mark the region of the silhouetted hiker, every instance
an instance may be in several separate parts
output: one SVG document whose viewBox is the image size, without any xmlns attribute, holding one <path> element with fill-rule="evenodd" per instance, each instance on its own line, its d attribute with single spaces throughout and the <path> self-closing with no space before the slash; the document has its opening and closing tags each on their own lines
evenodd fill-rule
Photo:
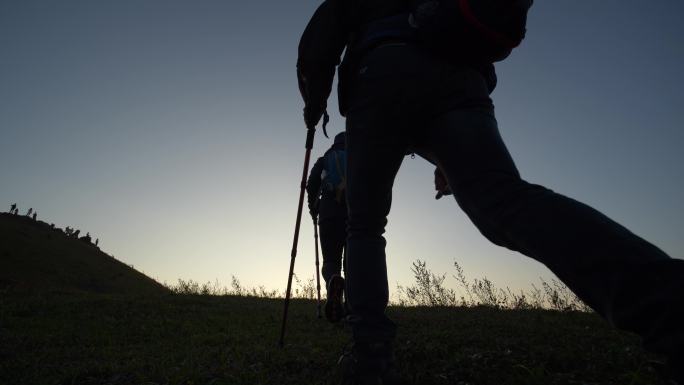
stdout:
<svg viewBox="0 0 684 385">
<path fill-rule="evenodd" d="M 37 218 L 37 212 L 34 212 L 32 216 L 32 219 L 35 221 Z"/>
<path fill-rule="evenodd" d="M 29 210 L 27 212 L 26 216 L 31 216 L 31 215 L 33 211 L 32 207 L 31 209 L 30 207 Z"/>
<path fill-rule="evenodd" d="M 95 246 L 98 246 L 99 240 L 99 239 L 98 237 L 95 241 Z"/>
<path fill-rule="evenodd" d="M 342 318 L 344 313 L 343 300 L 344 280 L 341 275 L 343 258 L 343 252 L 347 234 L 346 229 L 347 210 L 346 205 L 346 166 L 345 133 L 336 135 L 332 146 L 315 163 L 311 170 L 307 184 L 308 205 L 312 218 L 318 222 L 323 260 L 322 273 L 327 288 L 327 299 L 325 307 L 325 317 L 332 322 L 337 322 Z"/>
<path fill-rule="evenodd" d="M 88 232 L 84 237 L 79 238 L 79 240 L 80 240 L 87 243 L 91 243 L 92 241 L 91 237 L 90 236 Z"/>
<path fill-rule="evenodd" d="M 10 214 L 14 212 L 17 206 L 16 203 L 12 203 L 14 204 L 11 204 L 11 208 L 9 212 Z"/>
<path fill-rule="evenodd" d="M 541 186 L 523 181 L 498 131 L 490 94 L 497 83 L 492 62 L 503 59 L 525 34 L 524 23 L 531 0 L 423 1 L 414 9 L 399 1 L 350 2 L 339 0 L 326 0 L 317 10 L 300 40 L 297 68 L 300 91 L 305 101 L 304 116 L 307 128 L 314 128 L 325 112 L 335 70 L 346 47 L 345 57 L 339 69 L 339 109 L 346 118 L 348 228 L 345 291 L 354 346 L 339 360 L 345 384 L 398 384 L 392 348 L 396 327 L 385 314 L 388 291 L 384 233 L 391 202 L 393 182 L 405 154 L 411 150 L 439 165 L 458 203 L 482 234 L 495 244 L 514 250 L 544 263 L 586 303 L 615 326 L 641 335 L 648 350 L 668 356 L 675 376 L 681 380 L 684 361 L 684 261 L 671 258 L 662 251 L 594 209 Z"/>
</svg>

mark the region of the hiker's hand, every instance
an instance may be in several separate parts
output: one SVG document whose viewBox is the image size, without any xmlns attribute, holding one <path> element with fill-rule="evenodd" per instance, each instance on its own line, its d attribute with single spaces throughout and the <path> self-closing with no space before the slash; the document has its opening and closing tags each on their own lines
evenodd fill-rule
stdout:
<svg viewBox="0 0 684 385">
<path fill-rule="evenodd" d="M 314 129 L 320 120 L 327 106 L 323 103 L 317 102 L 315 97 L 312 94 L 310 85 L 308 80 L 301 71 L 300 68 L 297 68 L 297 75 L 300 92 L 304 101 L 305 105 L 303 112 L 304 119 L 307 129 Z"/>
<path fill-rule="evenodd" d="M 439 199 L 443 196 L 453 194 L 444 175 L 438 167 L 435 168 L 434 177 L 435 189 L 437 192 L 435 199 Z"/>
<path fill-rule="evenodd" d="M 317 126 L 323 115 L 327 107 L 325 104 L 306 103 L 304 110 L 304 119 L 307 129 L 313 129 Z"/>
<path fill-rule="evenodd" d="M 318 218 L 318 213 L 317 204 L 309 204 L 309 212 L 312 218 L 312 219 L 316 220 L 317 216 Z"/>
</svg>

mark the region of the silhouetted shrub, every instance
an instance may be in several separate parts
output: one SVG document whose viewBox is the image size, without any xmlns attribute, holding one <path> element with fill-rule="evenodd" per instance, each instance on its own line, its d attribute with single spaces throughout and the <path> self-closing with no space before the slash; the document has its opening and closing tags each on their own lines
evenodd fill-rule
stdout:
<svg viewBox="0 0 684 385">
<path fill-rule="evenodd" d="M 220 296 L 227 295 L 253 297 L 266 298 L 277 298 L 281 296 L 277 290 L 268 291 L 264 286 L 249 289 L 245 288 L 235 276 L 232 276 L 231 284 L 230 288 L 223 286 L 216 280 L 213 282 L 207 282 L 203 284 L 192 280 L 186 280 L 179 279 L 176 285 L 164 283 L 164 286 L 176 294 L 185 295 L 205 295 Z"/>
<path fill-rule="evenodd" d="M 543 290 L 538 288 L 533 283 L 530 291 L 515 293 L 509 288 L 504 289 L 498 288 L 486 277 L 469 282 L 458 262 L 453 262 L 457 273 L 453 277 L 459 285 L 460 290 L 445 287 L 446 274 L 438 275 L 431 272 L 424 261 L 416 260 L 411 270 L 414 274 L 415 285 L 406 287 L 398 285 L 396 297 L 391 304 L 402 306 L 485 306 L 499 308 L 522 309 L 540 308 L 564 311 L 581 311 L 588 312 L 592 310 L 585 304 L 566 286 L 555 278 L 549 283 L 540 278 Z"/>
<path fill-rule="evenodd" d="M 314 278 L 311 278 L 303 282 L 298 278 L 296 274 L 293 274 L 293 278 L 296 285 L 292 291 L 292 296 L 295 298 L 316 299 L 317 294 L 317 290 L 314 282 Z"/>
</svg>

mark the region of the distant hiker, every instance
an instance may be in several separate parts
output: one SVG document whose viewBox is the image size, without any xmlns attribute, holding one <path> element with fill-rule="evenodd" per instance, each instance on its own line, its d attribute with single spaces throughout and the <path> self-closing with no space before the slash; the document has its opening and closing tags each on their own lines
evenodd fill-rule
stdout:
<svg viewBox="0 0 684 385">
<path fill-rule="evenodd" d="M 79 240 L 84 242 L 87 243 L 91 243 L 92 240 L 88 232 L 85 236 L 80 238 Z"/>
<path fill-rule="evenodd" d="M 339 68 L 339 110 L 346 120 L 348 230 L 345 261 L 346 297 L 354 346 L 339 360 L 344 384 L 394 384 L 399 382 L 392 346 L 397 326 L 384 314 L 389 299 L 384 232 L 390 210 L 393 182 L 407 151 L 413 151 L 439 165 L 456 200 L 481 233 L 493 243 L 527 255 L 546 265 L 587 304 L 617 327 L 642 335 L 646 348 L 669 357 L 669 363 L 678 379 L 684 383 L 684 260 L 674 259 L 593 208 L 522 179 L 499 133 L 490 94 L 497 83 L 493 62 L 504 59 L 524 37 L 526 16 L 533 0 L 432 0 L 412 2 L 381 0 L 369 2 L 325 0 L 314 14 L 300 41 L 297 68 L 299 87 L 305 103 L 304 116 L 306 127 L 313 130 L 325 113 L 335 71 L 344 50 L 345 56 Z M 425 228 L 424 218 L 417 228 Z"/>
<path fill-rule="evenodd" d="M 37 212 L 34 212 L 32 216 L 32 219 L 35 221 L 37 218 Z"/>
<path fill-rule="evenodd" d="M 31 209 L 30 207 L 29 210 L 27 212 L 26 216 L 31 216 L 31 215 L 33 211 L 32 207 Z"/>
<path fill-rule="evenodd" d="M 341 275 L 343 259 L 343 252 L 347 237 L 346 226 L 347 213 L 346 202 L 346 166 L 345 133 L 336 135 L 332 146 L 315 163 L 311 170 L 306 187 L 307 191 L 309 211 L 315 223 L 317 222 L 320 230 L 321 249 L 323 258 L 322 275 L 326 284 L 327 294 L 327 299 L 325 307 L 325 317 L 332 322 L 338 322 L 344 315 L 343 300 L 344 280 Z"/>
<path fill-rule="evenodd" d="M 52 223 L 51 222 L 50 227 L 52 230 L 55 230 L 55 225 L 56 224 Z"/>
<path fill-rule="evenodd" d="M 98 246 L 99 240 L 99 239 L 98 237 L 95 241 L 95 246 Z"/>
<path fill-rule="evenodd" d="M 12 203 L 14 204 L 11 204 L 10 214 L 14 212 L 17 206 L 16 203 Z"/>
</svg>

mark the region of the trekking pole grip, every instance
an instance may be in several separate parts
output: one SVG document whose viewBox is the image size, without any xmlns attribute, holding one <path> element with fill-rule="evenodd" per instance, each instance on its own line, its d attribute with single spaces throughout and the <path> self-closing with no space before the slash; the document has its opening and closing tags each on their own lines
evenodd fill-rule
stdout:
<svg viewBox="0 0 684 385">
<path fill-rule="evenodd" d="M 316 131 L 315 128 L 308 128 L 307 131 L 307 136 L 306 141 L 305 148 L 309 150 L 312 149 L 314 140 L 315 132 Z"/>
</svg>

